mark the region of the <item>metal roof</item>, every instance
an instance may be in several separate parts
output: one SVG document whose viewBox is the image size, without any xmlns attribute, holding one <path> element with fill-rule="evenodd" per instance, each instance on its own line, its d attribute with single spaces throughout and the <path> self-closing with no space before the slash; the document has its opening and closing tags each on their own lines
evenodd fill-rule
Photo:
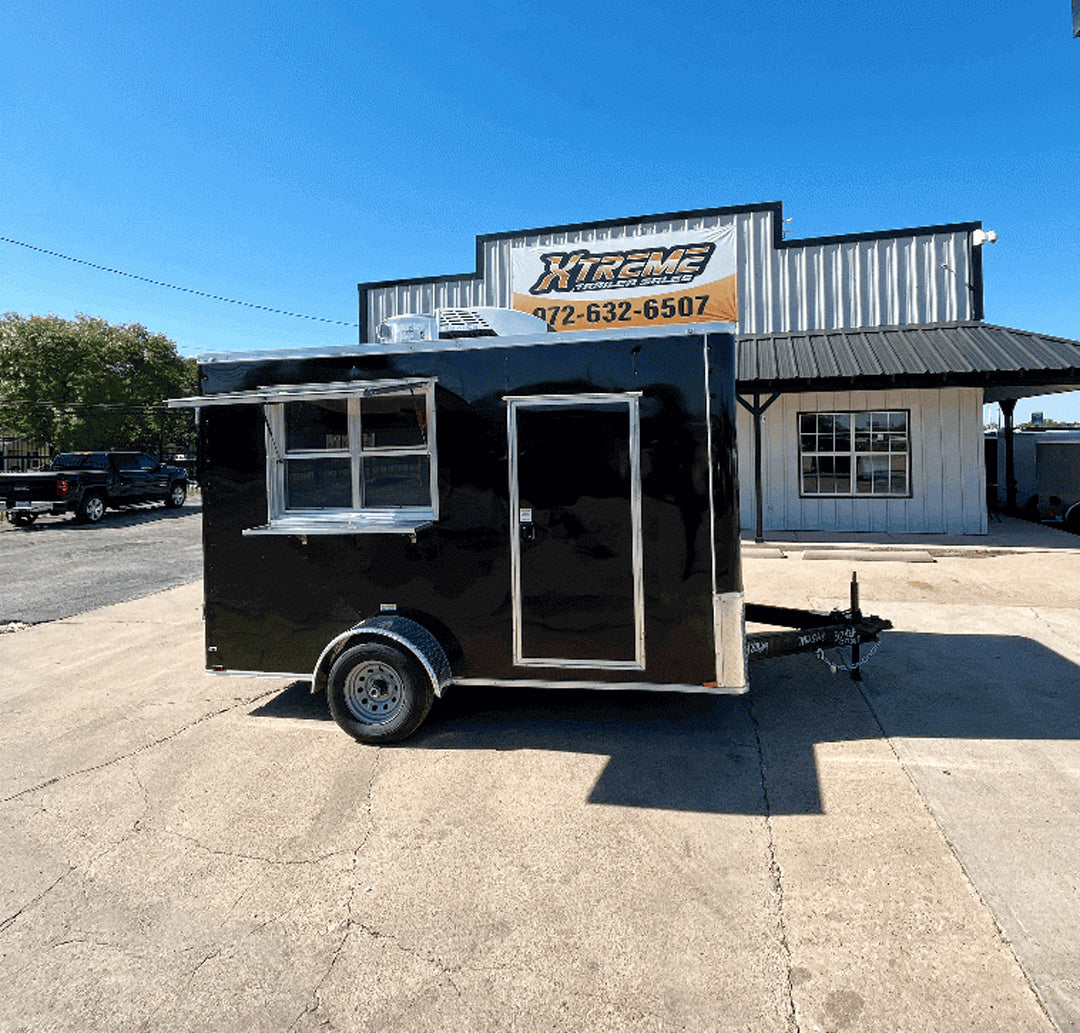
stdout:
<svg viewBox="0 0 1080 1033">
<path fill-rule="evenodd" d="M 1022 396 L 1032 388 L 1080 389 L 1080 342 L 973 321 L 962 322 L 740 336 L 737 340 L 737 382 L 740 393 L 772 391 L 832 390 L 904 387 L 980 386 L 987 388 L 987 401 Z"/>
</svg>

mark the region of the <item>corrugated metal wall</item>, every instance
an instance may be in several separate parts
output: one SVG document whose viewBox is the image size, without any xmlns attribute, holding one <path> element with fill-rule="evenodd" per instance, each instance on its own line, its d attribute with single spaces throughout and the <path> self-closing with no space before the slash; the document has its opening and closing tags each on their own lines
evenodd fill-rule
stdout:
<svg viewBox="0 0 1080 1033">
<path fill-rule="evenodd" d="M 773 221 L 778 212 L 772 209 L 716 216 L 652 222 L 540 235 L 525 235 L 484 241 L 482 278 L 448 278 L 431 283 L 394 285 L 372 289 L 368 296 L 368 326 L 372 329 L 387 316 L 410 312 L 432 312 L 435 308 L 480 305 L 509 306 L 511 294 L 510 252 L 513 247 L 576 244 L 674 230 L 707 228 L 735 220 L 738 255 L 740 302 L 739 332 L 750 334 L 963 320 L 974 318 L 974 275 L 969 233 L 965 230 L 821 243 L 792 241 L 790 246 L 775 248 Z"/>
<path fill-rule="evenodd" d="M 814 530 L 873 532 L 983 534 L 987 532 L 986 480 L 981 419 L 982 390 L 978 388 L 955 388 L 794 394 L 781 396 L 765 413 L 762 420 L 763 529 L 767 531 Z M 798 412 L 860 411 L 904 408 L 910 412 L 912 498 L 802 498 L 799 494 Z M 744 528 L 755 527 L 753 469 L 753 417 L 740 407 L 738 421 L 741 523 Z"/>
</svg>

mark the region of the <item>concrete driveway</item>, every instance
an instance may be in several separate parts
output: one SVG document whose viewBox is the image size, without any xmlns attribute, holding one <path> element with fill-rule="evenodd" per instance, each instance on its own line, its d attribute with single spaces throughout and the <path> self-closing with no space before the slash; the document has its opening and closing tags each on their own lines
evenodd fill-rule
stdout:
<svg viewBox="0 0 1080 1033">
<path fill-rule="evenodd" d="M 744 698 L 453 690 L 413 740 L 393 748 L 360 747 L 342 734 L 301 684 L 202 675 L 199 584 L 0 636 L 0 872 L 1 1030 L 237 1030 L 582 1031 L 1079 1030 L 1080 712 L 1078 705 L 1080 553 L 943 556 L 930 565 L 873 560 L 858 565 L 865 606 L 897 624 L 868 664 L 861 688 L 811 655 L 756 666 L 752 695 Z M 826 606 L 845 602 L 851 563 L 776 550 L 746 559 L 748 598 L 782 604 Z"/>
</svg>

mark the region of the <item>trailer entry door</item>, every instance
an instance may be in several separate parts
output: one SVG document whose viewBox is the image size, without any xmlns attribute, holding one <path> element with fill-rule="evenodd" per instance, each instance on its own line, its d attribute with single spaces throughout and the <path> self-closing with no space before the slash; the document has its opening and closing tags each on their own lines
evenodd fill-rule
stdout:
<svg viewBox="0 0 1080 1033">
<path fill-rule="evenodd" d="M 644 670 L 644 628 L 638 395 L 634 394 L 509 397 L 508 431 L 509 435 L 514 663 L 518 666 Z"/>
</svg>

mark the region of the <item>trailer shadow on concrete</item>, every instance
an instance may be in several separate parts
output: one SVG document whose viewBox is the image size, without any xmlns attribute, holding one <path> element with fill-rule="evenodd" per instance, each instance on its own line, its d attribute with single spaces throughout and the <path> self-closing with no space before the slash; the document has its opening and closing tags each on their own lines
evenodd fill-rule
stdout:
<svg viewBox="0 0 1080 1033">
<path fill-rule="evenodd" d="M 587 798 L 595 804 L 721 814 L 817 814 L 823 810 L 814 749 L 824 743 L 882 738 L 990 740 L 1080 740 L 1080 668 L 1071 660 L 1024 636 L 888 633 L 859 685 L 841 671 L 834 673 L 814 655 L 781 658 L 753 665 L 751 694 L 741 697 L 645 692 L 615 692 L 455 686 L 437 703 L 421 730 L 394 750 L 539 750 L 606 755 L 611 758 Z M 253 716 L 331 721 L 323 696 L 311 696 L 307 682 L 297 682 L 252 712 Z"/>
</svg>

